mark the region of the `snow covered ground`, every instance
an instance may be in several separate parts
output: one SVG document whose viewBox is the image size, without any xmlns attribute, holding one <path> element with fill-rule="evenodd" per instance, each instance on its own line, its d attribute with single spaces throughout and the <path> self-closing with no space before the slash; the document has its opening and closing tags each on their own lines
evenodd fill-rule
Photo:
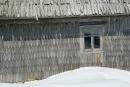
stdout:
<svg viewBox="0 0 130 87">
<path fill-rule="evenodd" d="M 69 71 L 59 74 L 49 77 L 48 79 L 37 81 L 28 82 L 23 84 L 22 83 L 16 84 L 12 84 L 0 83 L 0 87 L 130 87 L 130 72 L 121 70 L 114 69 L 102 67 L 86 67 L 78 69 L 70 71 Z"/>
</svg>

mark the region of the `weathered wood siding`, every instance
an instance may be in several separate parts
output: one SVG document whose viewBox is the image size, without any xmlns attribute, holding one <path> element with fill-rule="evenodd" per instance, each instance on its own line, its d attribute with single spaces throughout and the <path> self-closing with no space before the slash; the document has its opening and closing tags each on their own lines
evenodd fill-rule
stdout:
<svg viewBox="0 0 130 87">
<path fill-rule="evenodd" d="M 105 31 L 103 39 L 103 43 L 104 57 L 105 66 L 114 67 L 127 70 L 130 70 L 130 17 L 114 17 L 112 18 L 108 18 L 108 23 L 105 29 Z"/>
<path fill-rule="evenodd" d="M 51 75 L 53 75 L 57 73 L 72 69 L 79 67 L 79 56 L 79 41 L 77 37 L 79 37 L 79 30 L 76 22 L 74 23 L 68 22 L 70 23 L 45 23 L 17 24 L 1 24 L 0 31 L 1 31 L 0 36 L 1 36 L 0 45 L 0 81 L 14 82 L 21 81 L 40 79 L 45 78 Z"/>
<path fill-rule="evenodd" d="M 130 17 L 128 16 L 120 16 L 118 17 L 101 17 L 81 18 L 77 18 L 67 19 L 52 19 L 53 21 L 49 21 L 43 22 L 39 20 L 40 21 L 30 21 L 30 22 L 23 20 L 16 20 L 12 22 L 12 21 L 1 20 L 0 23 L 0 81 L 3 82 L 14 82 L 31 80 L 38 79 L 46 78 L 49 76 L 65 71 L 85 66 L 104 66 L 123 69 L 130 70 Z M 80 24 L 79 24 L 81 20 L 92 21 L 101 21 L 105 19 L 106 23 L 102 25 L 104 26 L 104 30 L 102 38 L 103 44 L 103 48 L 102 52 L 95 52 L 97 53 L 91 52 L 82 54 L 81 51 L 81 47 L 80 47 L 82 44 L 80 40 L 80 39 L 84 38 L 80 35 Z"/>
<path fill-rule="evenodd" d="M 92 21 L 98 20 L 102 21 L 106 20 L 108 22 L 105 24 L 103 24 L 104 28 L 102 39 L 103 43 L 102 41 L 103 47 L 102 45 L 103 49 L 103 50 L 95 52 L 82 53 L 80 57 L 81 57 L 81 60 L 83 57 L 84 63 L 82 63 L 87 65 L 88 66 L 92 66 L 90 65 L 94 66 L 96 65 L 109 67 L 122 69 L 129 70 L 130 70 L 130 17 L 128 16 L 123 16 L 125 17 L 118 16 L 120 17 L 105 17 L 94 19 L 92 17 Z M 95 26 L 96 25 L 92 25 L 90 26 Z M 88 21 L 87 18 L 86 20 Z M 89 21 L 91 21 L 90 19 Z M 87 25 L 89 26 L 91 25 Z M 86 59 L 86 63 L 85 61 Z"/>
</svg>

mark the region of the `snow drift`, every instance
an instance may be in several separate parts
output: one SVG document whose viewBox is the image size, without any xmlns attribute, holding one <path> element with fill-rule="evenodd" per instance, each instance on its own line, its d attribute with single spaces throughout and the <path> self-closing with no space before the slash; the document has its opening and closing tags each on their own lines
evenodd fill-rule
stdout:
<svg viewBox="0 0 130 87">
<path fill-rule="evenodd" d="M 23 84 L 8 84 L 2 83 L 1 82 L 0 87 L 130 87 L 130 72 L 122 70 L 108 68 L 102 67 L 86 67 L 78 69 L 70 71 L 69 71 L 59 74 L 52 76 L 44 80 L 28 82 Z"/>
</svg>

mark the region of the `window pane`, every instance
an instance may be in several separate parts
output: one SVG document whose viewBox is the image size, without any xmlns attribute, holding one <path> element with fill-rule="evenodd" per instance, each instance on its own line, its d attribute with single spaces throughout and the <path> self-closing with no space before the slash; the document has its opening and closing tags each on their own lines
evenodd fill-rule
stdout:
<svg viewBox="0 0 130 87">
<path fill-rule="evenodd" d="M 91 37 L 84 37 L 84 41 L 85 49 L 91 49 Z"/>
<path fill-rule="evenodd" d="M 94 48 L 100 48 L 100 37 L 96 36 L 98 37 L 94 37 Z"/>
</svg>

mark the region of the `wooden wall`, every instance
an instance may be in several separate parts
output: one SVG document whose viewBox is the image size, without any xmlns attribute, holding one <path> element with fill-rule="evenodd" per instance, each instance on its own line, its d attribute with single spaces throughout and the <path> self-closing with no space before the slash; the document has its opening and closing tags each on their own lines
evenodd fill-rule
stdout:
<svg viewBox="0 0 130 87">
<path fill-rule="evenodd" d="M 103 43 L 104 57 L 105 66 L 112 67 L 120 68 L 121 69 L 130 70 L 130 17 L 115 17 L 113 18 L 109 18 L 108 20 L 108 24 L 106 26 L 104 35 L 103 39 Z"/>
<path fill-rule="evenodd" d="M 129 55 L 130 49 L 130 28 L 130 17 L 124 16 L 120 16 L 118 17 L 98 17 L 96 18 L 94 17 L 90 20 L 90 18 L 83 18 L 78 19 L 74 18 L 64 21 L 67 19 L 59 19 L 61 20 L 56 19 L 52 22 L 26 22 L 24 19 L 24 22 L 20 20 L 16 20 L 15 22 L 1 20 L 0 23 L 0 81 L 3 82 L 16 82 L 23 81 L 21 82 L 37 79 L 42 79 L 55 74 L 69 70 L 70 70 L 81 67 L 88 66 L 104 66 L 123 69 L 128 70 L 130 70 L 130 53 Z M 85 19 L 85 21 L 92 21 L 101 20 L 99 21 L 105 20 L 106 22 L 107 23 L 103 24 L 104 28 L 103 37 L 102 35 L 103 43 L 103 48 L 102 52 L 93 53 L 93 52 L 82 54 L 80 48 L 81 44 L 80 39 L 84 38 L 80 35 L 80 29 L 79 22 Z"/>
<path fill-rule="evenodd" d="M 79 39 L 78 41 L 79 33 L 78 25 L 75 21 L 74 23 L 68 22 L 70 23 L 40 23 L 32 24 L 34 23 L 28 24 L 1 24 L 0 32 L 1 37 L 0 44 L 0 81 L 14 82 L 21 81 L 40 79 L 45 78 L 51 75 L 68 70 L 80 67 L 79 61 Z"/>
</svg>

